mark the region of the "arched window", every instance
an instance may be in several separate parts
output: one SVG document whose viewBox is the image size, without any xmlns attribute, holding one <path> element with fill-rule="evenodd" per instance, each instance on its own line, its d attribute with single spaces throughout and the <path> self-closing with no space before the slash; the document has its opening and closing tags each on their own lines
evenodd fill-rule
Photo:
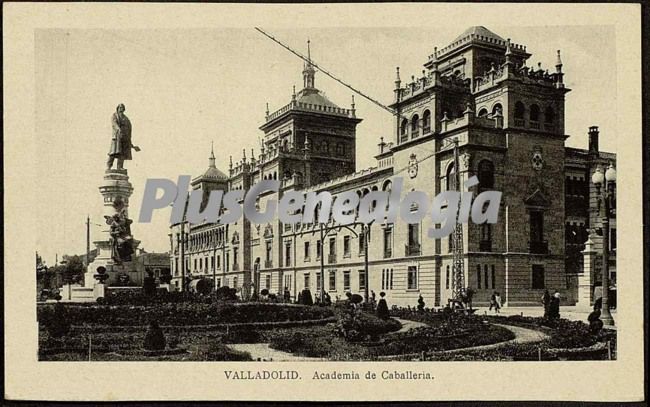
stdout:
<svg viewBox="0 0 650 407">
<path fill-rule="evenodd" d="M 407 135 L 408 122 L 405 118 L 401 123 L 400 128 L 400 134 L 403 138 L 404 137 Z"/>
<path fill-rule="evenodd" d="M 423 114 L 422 122 L 423 130 L 423 134 L 429 133 L 431 130 L 431 114 L 429 110 L 425 110 Z"/>
<path fill-rule="evenodd" d="M 414 138 L 418 137 L 419 133 L 419 128 L 420 124 L 419 117 L 417 114 L 412 117 L 411 122 L 411 137 Z"/>
<path fill-rule="evenodd" d="M 492 189 L 494 186 L 494 166 L 492 162 L 488 160 L 483 160 L 479 162 L 478 168 L 479 188 L 484 189 Z"/>
<path fill-rule="evenodd" d="M 525 107 L 523 103 L 519 101 L 515 103 L 514 118 L 517 119 L 524 119 L 525 109 Z"/>
<path fill-rule="evenodd" d="M 456 184 L 455 173 L 454 164 L 452 163 L 448 166 L 446 174 L 446 184 L 447 190 L 456 190 Z"/>
<path fill-rule="evenodd" d="M 537 122 L 539 121 L 540 109 L 538 105 L 534 104 L 530 106 L 530 121 Z"/>
<path fill-rule="evenodd" d="M 382 191 L 386 191 L 390 192 L 392 188 L 392 182 L 391 180 L 387 180 L 383 183 L 382 187 Z"/>
<path fill-rule="evenodd" d="M 480 117 L 484 117 L 488 115 L 488 113 L 487 109 L 483 108 L 479 111 L 478 116 Z"/>
<path fill-rule="evenodd" d="M 498 103 L 494 105 L 492 112 L 493 115 L 497 114 L 502 115 L 503 111 L 502 105 L 499 103 Z"/>
<path fill-rule="evenodd" d="M 550 124 L 554 123 L 555 119 L 555 113 L 553 108 L 549 106 L 549 107 L 546 108 L 544 116 L 545 118 L 545 122 L 546 124 Z"/>
</svg>

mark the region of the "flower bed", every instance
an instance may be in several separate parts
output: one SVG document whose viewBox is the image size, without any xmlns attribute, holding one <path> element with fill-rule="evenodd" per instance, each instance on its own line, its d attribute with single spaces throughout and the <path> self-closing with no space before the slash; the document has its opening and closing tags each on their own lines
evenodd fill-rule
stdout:
<svg viewBox="0 0 650 407">
<path fill-rule="evenodd" d="M 197 325 L 211 325 L 235 323 L 257 323 L 322 320 L 333 316 L 333 312 L 327 308 L 302 306 L 285 304 L 251 303 L 224 303 L 220 302 L 211 304 L 191 303 L 183 303 L 159 304 L 155 306 L 113 306 L 105 305 L 83 306 L 67 305 L 64 312 L 66 320 L 73 326 L 86 324 L 93 325 L 120 326 L 142 326 L 154 321 L 162 325 L 176 325 L 180 326 Z M 44 326 L 55 320 L 55 307 L 48 305 L 40 305 L 38 309 L 38 319 Z"/>
</svg>

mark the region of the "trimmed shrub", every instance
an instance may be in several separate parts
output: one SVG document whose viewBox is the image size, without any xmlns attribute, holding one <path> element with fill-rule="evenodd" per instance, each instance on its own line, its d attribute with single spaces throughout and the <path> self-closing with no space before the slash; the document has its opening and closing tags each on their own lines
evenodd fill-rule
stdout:
<svg viewBox="0 0 650 407">
<path fill-rule="evenodd" d="M 157 322 L 153 321 L 150 325 L 148 330 L 145 336 L 143 346 L 145 350 L 153 351 L 164 350 L 166 345 L 165 337 L 162 330 L 159 326 Z"/>
<path fill-rule="evenodd" d="M 389 318 L 384 320 L 373 315 L 359 310 L 351 310 L 340 315 L 337 325 L 338 333 L 347 340 L 352 342 L 368 340 L 377 340 L 380 335 L 401 329 L 401 324 L 397 321 Z"/>
<path fill-rule="evenodd" d="M 43 319 L 39 319 L 51 337 L 58 338 L 64 336 L 69 332 L 71 327 L 70 318 L 65 305 L 61 303 L 56 303 L 52 308 L 52 312 L 44 315 Z"/>
</svg>

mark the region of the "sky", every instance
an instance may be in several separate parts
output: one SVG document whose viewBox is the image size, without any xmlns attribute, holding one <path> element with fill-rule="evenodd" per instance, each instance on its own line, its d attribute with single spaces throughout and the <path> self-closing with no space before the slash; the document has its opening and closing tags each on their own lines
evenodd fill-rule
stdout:
<svg viewBox="0 0 650 407">
<path fill-rule="evenodd" d="M 35 125 L 38 202 L 35 209 L 39 227 L 36 249 L 51 266 L 57 255 L 86 253 L 86 215 L 91 217 L 91 240 L 103 238 L 103 201 L 98 189 L 102 181 L 111 135 L 110 118 L 118 103 L 124 103 L 133 126 L 132 141 L 143 149 L 125 164 L 134 188 L 129 214 L 135 221 L 131 230 L 146 251 L 168 251 L 169 210 L 156 211 L 150 224 L 137 223 L 146 178 L 167 178 L 176 181 L 179 175 L 199 176 L 207 167 L 212 141 L 218 169 L 227 172 L 230 155 L 239 160 L 244 148 L 248 158 L 252 147 L 257 155 L 267 102 L 272 112 L 289 103 L 293 85 L 302 88 L 302 61 L 252 28 L 124 30 L 56 29 L 35 30 L 36 120 Z M 488 26 L 495 33 L 525 46 L 532 55 L 527 64 L 554 70 L 556 50 L 561 49 L 565 84 L 572 91 L 566 95 L 566 146 L 587 148 L 587 127 L 599 125 L 601 150 L 616 152 L 617 127 L 616 66 L 615 32 L 612 26 Z M 420 73 L 434 46 L 442 48 L 468 27 L 451 27 L 303 28 L 290 30 L 266 28 L 272 35 L 305 54 L 307 38 L 311 41 L 311 55 L 315 62 L 365 93 L 388 105 L 392 100 L 396 66 L 400 67 L 403 82 Z M 364 120 L 357 126 L 357 171 L 373 165 L 379 139 L 393 140 L 391 114 L 355 94 L 357 116 Z M 340 107 L 349 108 L 353 92 L 318 72 L 315 85 Z"/>
</svg>

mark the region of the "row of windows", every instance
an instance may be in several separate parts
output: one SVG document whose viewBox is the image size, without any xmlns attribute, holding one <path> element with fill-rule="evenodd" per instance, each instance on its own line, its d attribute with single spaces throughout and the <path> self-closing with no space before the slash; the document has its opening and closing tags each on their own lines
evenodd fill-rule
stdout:
<svg viewBox="0 0 650 407">
<path fill-rule="evenodd" d="M 489 190 L 494 188 L 495 180 L 495 168 L 493 163 L 490 160 L 484 159 L 478 162 L 478 167 L 477 176 L 479 180 L 479 190 Z M 446 175 L 446 186 L 447 190 L 457 190 L 456 186 L 455 169 L 454 163 L 452 161 L 447 168 Z"/>
<path fill-rule="evenodd" d="M 418 114 L 412 115 L 410 122 L 407 118 L 403 119 L 400 125 L 400 142 L 404 142 L 408 140 L 410 132 L 411 139 L 417 138 L 421 134 L 423 135 L 431 132 L 431 113 L 429 110 L 425 110 L 422 115 L 421 119 Z"/>
<path fill-rule="evenodd" d="M 337 270 L 330 270 L 328 273 L 328 291 L 336 291 L 337 277 Z M 351 290 L 351 270 L 347 270 L 343 272 L 343 290 L 347 291 Z M 360 291 L 365 290 L 365 270 L 358 270 L 358 277 L 359 289 Z M 310 276 L 309 272 L 304 274 L 303 288 L 310 288 Z M 319 271 L 316 275 L 316 290 L 319 291 L 321 290 L 321 274 Z"/>
</svg>

